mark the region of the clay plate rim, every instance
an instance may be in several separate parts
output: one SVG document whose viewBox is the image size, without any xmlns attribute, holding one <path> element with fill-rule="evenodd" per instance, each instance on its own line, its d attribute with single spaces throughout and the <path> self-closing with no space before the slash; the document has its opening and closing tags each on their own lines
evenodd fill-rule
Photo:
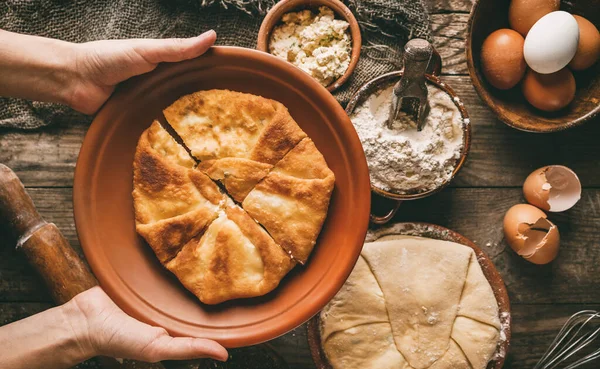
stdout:
<svg viewBox="0 0 600 369">
<path fill-rule="evenodd" d="M 448 186 L 458 173 L 463 166 L 467 158 L 470 151 L 471 139 L 471 125 L 469 115 L 463 102 L 452 88 L 438 77 L 433 75 L 425 75 L 428 81 L 451 96 L 452 100 L 460 112 L 463 119 L 463 148 L 450 178 L 439 186 L 431 190 L 419 193 L 411 194 L 398 194 L 384 190 L 371 184 L 371 190 L 377 194 L 388 199 L 398 201 L 415 200 L 424 198 L 439 192 Z M 350 116 L 358 104 L 363 102 L 369 96 L 380 88 L 380 86 L 391 80 L 401 77 L 403 73 L 402 71 L 394 71 L 382 75 L 369 81 L 353 94 L 346 108 L 346 113 Z"/>
<path fill-rule="evenodd" d="M 505 285 L 501 276 L 488 256 L 477 246 L 470 240 L 456 232 L 444 227 L 428 223 L 418 222 L 407 222 L 405 223 L 398 223 L 388 227 L 381 228 L 371 232 L 378 233 L 374 236 L 368 237 L 366 242 L 371 242 L 384 236 L 396 234 L 427 237 L 437 239 L 458 243 L 469 247 L 473 249 L 482 268 L 483 273 L 490 283 L 499 306 L 500 321 L 507 326 L 505 331 L 506 338 L 497 348 L 496 353 L 504 351 L 504 355 L 500 355 L 497 359 L 492 359 L 488 364 L 487 369 L 501 369 L 503 366 L 510 347 L 511 333 L 511 321 L 512 319 L 508 294 Z M 332 369 L 321 346 L 320 329 L 320 313 L 314 316 L 307 324 L 307 336 L 312 358 L 317 369 Z M 505 318 L 501 317 L 504 313 Z"/>
<path fill-rule="evenodd" d="M 344 74 L 339 78 L 326 87 L 329 92 L 333 92 L 343 85 L 348 80 L 355 69 L 360 57 L 362 42 L 361 32 L 360 27 L 355 17 L 349 8 L 341 2 L 337 0 L 283 0 L 276 4 L 267 14 L 263 20 L 260 27 L 257 40 L 257 49 L 263 52 L 268 53 L 269 38 L 273 29 L 279 22 L 284 13 L 305 8 L 313 8 L 317 6 L 327 6 L 333 10 L 336 14 L 348 22 L 352 39 L 351 59 L 348 68 Z"/>
<path fill-rule="evenodd" d="M 354 178 L 349 188 L 363 195 L 353 198 L 353 203 L 356 207 L 356 240 L 346 245 L 346 254 L 350 262 L 325 271 L 310 293 L 302 298 L 302 304 L 295 305 L 284 312 L 279 311 L 256 323 L 241 324 L 224 336 L 213 337 L 225 346 L 231 348 L 256 344 L 267 341 L 283 334 L 307 321 L 325 305 L 341 287 L 351 272 L 362 247 L 368 227 L 370 202 L 367 164 L 357 134 L 342 108 L 329 92 L 307 74 L 274 56 L 254 50 L 235 47 L 218 47 L 213 47 L 201 58 L 180 63 L 162 64 L 154 71 L 132 79 L 122 84 L 100 111 L 92 123 L 84 139 L 75 170 L 73 196 L 75 226 L 85 255 L 100 284 L 120 307 L 129 314 L 150 324 L 164 327 L 174 336 L 198 336 L 198 329 L 170 315 L 166 315 L 156 310 L 127 285 L 115 271 L 102 247 L 96 243 L 96 230 L 87 219 L 93 213 L 92 196 L 99 172 L 97 158 L 107 145 L 103 140 L 105 133 L 110 132 L 116 127 L 108 118 L 118 113 L 131 98 L 142 96 L 144 88 L 162 79 L 172 68 L 179 73 L 183 70 L 193 71 L 195 66 L 214 60 L 213 65 L 205 64 L 212 68 L 219 68 L 223 59 L 236 60 L 252 68 L 256 65 L 283 73 L 290 80 L 282 80 L 283 88 L 300 89 L 320 103 L 321 108 L 329 110 L 329 115 L 338 117 L 341 121 L 335 128 L 340 139 L 345 139 L 347 160 L 352 162 Z M 216 328 L 201 330 L 202 336 L 211 338 L 207 332 L 216 335 L 221 331 Z"/>
</svg>

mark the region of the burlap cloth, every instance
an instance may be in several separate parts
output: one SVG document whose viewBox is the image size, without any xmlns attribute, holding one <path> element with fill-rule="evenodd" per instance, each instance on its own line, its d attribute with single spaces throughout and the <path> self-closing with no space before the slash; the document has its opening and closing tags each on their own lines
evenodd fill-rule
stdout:
<svg viewBox="0 0 600 369">
<path fill-rule="evenodd" d="M 259 27 L 265 13 L 279 0 L 73 0 L 0 0 L 0 28 L 11 31 L 61 39 L 74 42 L 82 42 L 105 39 L 185 37 L 197 35 L 212 28 L 218 33 L 217 44 L 254 48 Z M 350 80 L 333 95 L 344 106 L 352 93 L 368 80 L 399 67 L 402 47 L 409 38 L 416 37 L 429 38 L 429 18 L 422 0 L 344 0 L 360 22 L 363 33 L 363 48 L 358 65 Z M 12 127 L 30 129 L 60 121 L 90 122 L 92 118 L 75 112 L 65 106 L 0 97 L 0 127 Z"/>
</svg>

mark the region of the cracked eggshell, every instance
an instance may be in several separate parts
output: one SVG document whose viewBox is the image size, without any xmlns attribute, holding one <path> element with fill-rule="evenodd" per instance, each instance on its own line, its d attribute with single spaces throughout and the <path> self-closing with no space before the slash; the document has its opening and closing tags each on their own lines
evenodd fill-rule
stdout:
<svg viewBox="0 0 600 369">
<path fill-rule="evenodd" d="M 560 240 L 558 229 L 553 223 L 548 220 L 545 213 L 539 209 L 529 204 L 519 204 L 510 208 L 505 215 L 503 224 L 505 238 L 509 245 L 518 255 L 535 264 L 547 264 L 557 257 Z"/>
<path fill-rule="evenodd" d="M 524 182 L 523 191 L 526 201 L 531 204 L 541 209 L 552 212 L 561 212 L 569 209 L 575 205 L 581 197 L 581 184 L 576 174 L 570 169 L 564 166 L 555 165 L 540 168 L 531 173 Z"/>
</svg>

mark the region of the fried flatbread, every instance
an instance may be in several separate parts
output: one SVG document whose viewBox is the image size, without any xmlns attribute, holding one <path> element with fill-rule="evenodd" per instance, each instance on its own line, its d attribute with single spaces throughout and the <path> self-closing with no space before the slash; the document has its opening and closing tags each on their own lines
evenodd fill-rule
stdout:
<svg viewBox="0 0 600 369">
<path fill-rule="evenodd" d="M 243 208 L 256 220 L 263 225 L 276 242 L 297 261 L 304 264 L 308 258 L 315 244 L 327 214 L 329 203 L 335 180 L 334 174 L 328 167 L 323 157 L 310 138 L 305 138 L 281 160 L 263 180 L 248 194 L 243 202 Z"/>
<path fill-rule="evenodd" d="M 219 209 L 225 198 L 216 184 L 202 172 L 192 169 L 196 163 L 179 144 L 155 121 L 141 136 L 136 149 L 133 166 L 134 172 L 133 195 L 137 232 L 144 237 L 162 263 L 172 259 L 186 242 L 198 234 L 216 217 Z"/>
<path fill-rule="evenodd" d="M 241 202 L 252 188 L 267 175 L 272 166 L 282 159 L 287 152 L 306 136 L 290 115 L 287 109 L 281 103 L 258 96 L 225 90 L 210 90 L 197 92 L 183 97 L 163 111 L 167 120 L 198 160 L 203 161 L 199 168 L 213 179 L 221 182 L 229 193 L 236 201 Z"/>
<path fill-rule="evenodd" d="M 178 255 L 165 266 L 175 274 L 184 286 L 206 304 L 214 304 L 233 299 L 260 296 L 272 291 L 295 264 L 271 238 L 246 212 L 236 205 L 227 207 L 209 227 L 203 235 L 196 237 L 186 244 Z"/>
<path fill-rule="evenodd" d="M 193 156 L 200 161 L 231 157 L 244 158 L 268 164 L 274 165 L 306 135 L 295 122 L 285 107 L 279 102 L 254 95 L 226 90 L 207 90 L 184 96 L 163 111 L 167 120 L 190 150 Z"/>
</svg>

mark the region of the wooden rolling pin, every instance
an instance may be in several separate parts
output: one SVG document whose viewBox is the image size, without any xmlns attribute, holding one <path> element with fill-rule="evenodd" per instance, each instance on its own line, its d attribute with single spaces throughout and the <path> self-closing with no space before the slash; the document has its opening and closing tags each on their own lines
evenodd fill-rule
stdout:
<svg viewBox="0 0 600 369">
<path fill-rule="evenodd" d="M 27 193 L 22 183 L 13 171 L 5 165 L 0 164 L 0 221 L 13 235 L 17 242 L 16 249 L 23 253 L 29 263 L 41 277 L 47 286 L 54 301 L 58 304 L 64 304 L 78 294 L 97 285 L 97 281 L 62 234 L 55 224 L 46 222 L 37 211 L 30 197 Z M 190 362 L 176 362 L 170 361 L 162 364 L 168 369 L 197 368 L 198 363 Z M 119 369 L 123 367 L 116 359 L 101 357 L 102 366 L 108 369 Z"/>
</svg>

